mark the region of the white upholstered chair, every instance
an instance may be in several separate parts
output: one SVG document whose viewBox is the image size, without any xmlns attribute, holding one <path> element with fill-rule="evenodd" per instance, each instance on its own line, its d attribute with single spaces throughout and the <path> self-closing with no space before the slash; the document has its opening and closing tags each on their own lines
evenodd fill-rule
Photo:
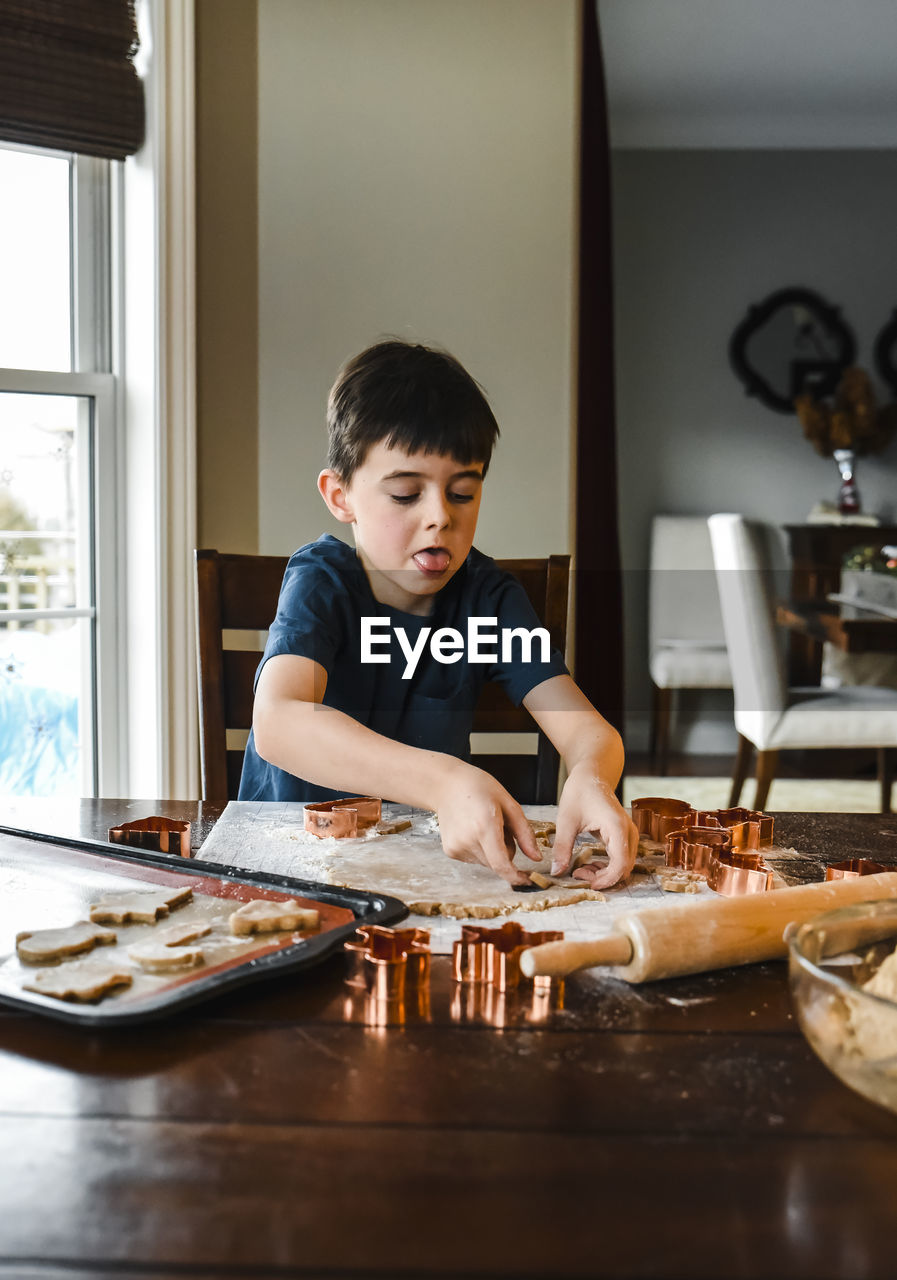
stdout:
<svg viewBox="0 0 897 1280">
<path fill-rule="evenodd" d="M 831 689 L 787 687 L 779 633 L 774 618 L 775 598 L 770 560 L 765 546 L 763 528 L 736 514 L 714 514 L 708 522 L 717 577 L 724 629 L 733 678 L 736 730 L 740 736 L 729 806 L 738 805 L 753 749 L 757 751 L 755 808 L 764 808 L 781 749 L 846 748 L 877 748 L 882 793 L 881 810 L 890 813 L 891 776 L 888 749 L 897 748 L 897 690 L 866 686 Z"/>
<path fill-rule="evenodd" d="M 657 515 L 652 522 L 649 573 L 649 669 L 653 687 L 652 754 L 659 773 L 666 774 L 674 690 L 731 689 L 732 681 L 723 628 L 706 516 Z"/>
</svg>

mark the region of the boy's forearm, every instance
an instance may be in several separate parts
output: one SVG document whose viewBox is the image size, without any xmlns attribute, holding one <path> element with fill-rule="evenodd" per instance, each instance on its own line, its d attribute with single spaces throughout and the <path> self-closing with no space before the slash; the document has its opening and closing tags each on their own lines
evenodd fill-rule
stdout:
<svg viewBox="0 0 897 1280">
<path fill-rule="evenodd" d="M 440 787 L 462 762 L 444 754 L 402 744 L 371 730 L 346 714 L 329 706 L 295 700 L 280 703 L 276 711 L 257 718 L 254 728 L 256 748 L 263 759 L 307 781 L 329 789 L 376 796 L 422 808 L 437 808 Z"/>
<path fill-rule="evenodd" d="M 577 766 L 587 767 L 598 777 L 615 788 L 623 771 L 624 753 L 622 740 L 618 732 L 605 722 L 594 725 L 586 725 L 581 732 L 574 736 L 574 740 L 561 752 L 568 774 Z"/>
<path fill-rule="evenodd" d="M 524 704 L 559 752 L 569 774 L 577 767 L 587 767 L 602 780 L 615 787 L 622 773 L 624 761 L 624 750 L 621 736 L 614 727 L 599 714 L 569 676 L 556 676 L 536 687 L 524 700 Z"/>
</svg>

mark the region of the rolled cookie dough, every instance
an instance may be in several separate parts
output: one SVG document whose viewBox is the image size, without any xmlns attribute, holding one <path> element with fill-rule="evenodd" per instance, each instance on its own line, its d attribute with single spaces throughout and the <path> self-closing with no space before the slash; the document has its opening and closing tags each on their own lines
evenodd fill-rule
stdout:
<svg viewBox="0 0 897 1280">
<path fill-rule="evenodd" d="M 63 1000 L 72 1000 L 82 1002 L 98 1000 L 119 986 L 131 986 L 133 976 L 123 966 L 90 960 L 72 962 L 50 969 L 39 969 L 22 985 L 24 989 Z"/>
<path fill-rule="evenodd" d="M 170 910 L 191 900 L 193 890 L 187 886 L 175 889 L 157 889 L 132 891 L 123 893 L 118 892 L 105 895 L 90 907 L 90 920 L 99 923 L 144 923 L 151 924 L 168 915 Z"/>
<path fill-rule="evenodd" d="M 320 917 L 316 910 L 301 908 L 293 898 L 281 901 L 266 899 L 259 899 L 246 902 L 230 916 L 229 927 L 232 934 L 239 936 L 247 936 L 253 933 L 302 930 L 311 932 L 319 927 Z"/>
<path fill-rule="evenodd" d="M 117 941 L 115 932 L 92 923 L 82 921 L 66 928 L 50 929 L 18 933 L 16 939 L 16 949 L 20 959 L 28 963 L 46 963 L 91 951 L 97 945 L 112 945 Z"/>
</svg>

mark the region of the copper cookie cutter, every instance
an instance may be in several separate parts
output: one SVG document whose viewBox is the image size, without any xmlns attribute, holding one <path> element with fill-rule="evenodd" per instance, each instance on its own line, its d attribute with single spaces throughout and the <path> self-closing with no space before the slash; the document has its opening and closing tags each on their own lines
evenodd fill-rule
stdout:
<svg viewBox="0 0 897 1280">
<path fill-rule="evenodd" d="M 710 888 L 725 896 L 764 891 L 773 888 L 774 873 L 761 859 L 759 849 L 771 846 L 774 820 L 763 812 L 742 808 L 732 808 L 707 811 L 692 811 L 685 816 L 687 822 L 680 830 L 668 832 L 665 842 L 665 860 L 667 865 L 695 872 L 706 879 Z"/>
<path fill-rule="evenodd" d="M 501 993 L 518 986 L 522 977 L 519 964 L 520 956 L 524 950 L 552 941 L 561 941 L 564 935 L 561 931 L 528 932 L 518 923 L 510 921 L 499 928 L 463 925 L 461 931 L 461 938 L 453 944 L 452 969 L 454 981 L 461 983 L 488 983 Z M 548 991 L 552 981 L 551 977 L 537 976 L 531 980 L 535 991 Z"/>
<path fill-rule="evenodd" d="M 718 825 L 695 825 L 671 832 L 666 839 L 665 861 L 667 866 L 695 872 L 708 879 L 713 858 L 732 849 L 731 833 Z"/>
<path fill-rule="evenodd" d="M 854 858 L 833 864 L 827 867 L 824 880 L 831 881 L 842 879 L 852 879 L 867 875 L 880 873 L 888 870 L 887 866 L 871 859 L 859 858 Z"/>
<path fill-rule="evenodd" d="M 763 812 L 742 807 L 710 810 L 695 810 L 687 802 L 663 797 L 644 797 L 633 800 L 631 806 L 632 818 L 640 834 L 661 844 L 673 833 L 691 827 L 721 827 L 730 831 L 732 835 L 731 848 L 763 848 L 772 846 L 774 819 Z"/>
<path fill-rule="evenodd" d="M 393 1001 L 402 999 L 408 987 L 423 988 L 428 984 L 430 972 L 430 936 L 428 930 L 416 928 L 390 930 L 381 926 L 363 926 L 343 945 L 349 960 L 349 971 L 346 980 L 350 985 L 364 989 L 379 1001 Z"/>
<path fill-rule="evenodd" d="M 375 797 L 348 797 L 328 801 L 306 804 L 304 812 L 304 829 L 319 838 L 333 837 L 340 838 L 356 836 L 359 832 L 377 824 L 381 818 L 382 801 Z"/>
<path fill-rule="evenodd" d="M 149 818 L 123 823 L 108 830 L 108 839 L 110 843 L 121 844 L 157 852 L 175 854 L 187 858 L 191 857 L 191 822 L 153 816 Z"/>
<path fill-rule="evenodd" d="M 763 860 L 759 852 L 752 850 L 731 850 L 722 850 L 712 859 L 707 879 L 710 888 L 723 896 L 734 896 L 772 890 L 774 883 L 774 872 Z"/>
<path fill-rule="evenodd" d="M 678 830 L 689 824 L 687 818 L 695 812 L 687 802 L 673 799 L 658 797 L 644 797 L 632 800 L 631 807 L 632 819 L 640 833 L 657 842 L 662 843 L 670 832 Z"/>
</svg>

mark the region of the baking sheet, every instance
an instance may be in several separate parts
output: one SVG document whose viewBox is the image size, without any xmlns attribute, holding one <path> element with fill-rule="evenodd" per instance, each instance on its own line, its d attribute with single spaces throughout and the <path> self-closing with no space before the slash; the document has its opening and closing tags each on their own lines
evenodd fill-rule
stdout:
<svg viewBox="0 0 897 1280">
<path fill-rule="evenodd" d="M 197 855 L 201 860 L 226 865 L 238 859 L 241 865 L 275 873 L 326 879 L 333 846 L 349 841 L 320 840 L 304 831 L 303 806 L 297 802 L 230 802 Z M 697 901 L 709 895 L 716 896 L 703 881 L 695 894 L 664 893 L 655 875 L 640 873 L 604 892 L 606 901 L 584 901 L 537 911 L 520 910 L 487 919 L 461 919 L 410 913 L 403 926 L 424 928 L 430 931 L 431 949 L 435 954 L 449 954 L 465 922 L 497 928 L 507 921 L 515 921 L 528 931 L 561 930 L 567 939 L 592 940 L 613 932 L 618 915 L 657 906 Z M 438 831 L 427 827 L 433 816 L 428 812 L 386 802 L 383 806 L 383 818 L 409 817 L 413 824 L 415 841 L 442 855 Z M 789 883 L 788 860 L 798 856 L 792 851 L 774 848 L 762 854 L 776 872 L 775 887 L 783 887 Z M 522 805 L 527 818 L 555 820 L 558 807 L 549 805 Z M 653 853 L 659 863 L 662 846 L 648 842 L 640 848 L 643 861 Z M 378 843 L 400 840 L 402 836 L 377 836 Z M 517 861 L 525 868 L 532 865 L 520 854 Z M 462 874 L 467 864 L 456 864 Z"/>
<path fill-rule="evenodd" d="M 129 1024 L 158 1017 L 241 984 L 308 966 L 340 947 L 361 923 L 394 924 L 408 914 L 403 904 L 389 897 L 291 879 L 280 875 L 209 866 L 169 856 L 88 841 L 70 841 L 0 828 L 0 1000 L 22 1009 L 90 1026 Z M 65 927 L 89 918 L 90 905 L 108 892 L 190 886 L 194 899 L 153 924 L 111 925 L 118 941 L 70 959 L 121 962 L 133 973 L 133 983 L 93 1003 L 66 1001 L 24 990 L 22 984 L 39 969 L 65 965 L 26 964 L 16 955 L 15 940 L 19 932 Z M 205 966 L 163 974 L 146 974 L 126 953 L 135 942 L 152 942 L 155 932 L 164 926 L 199 921 L 213 925 L 213 934 L 196 942 L 209 954 Z M 255 897 L 281 901 L 291 898 L 320 912 L 320 930 L 306 935 L 292 932 L 252 935 L 245 941 L 228 935 L 227 918 L 239 904 Z"/>
</svg>

